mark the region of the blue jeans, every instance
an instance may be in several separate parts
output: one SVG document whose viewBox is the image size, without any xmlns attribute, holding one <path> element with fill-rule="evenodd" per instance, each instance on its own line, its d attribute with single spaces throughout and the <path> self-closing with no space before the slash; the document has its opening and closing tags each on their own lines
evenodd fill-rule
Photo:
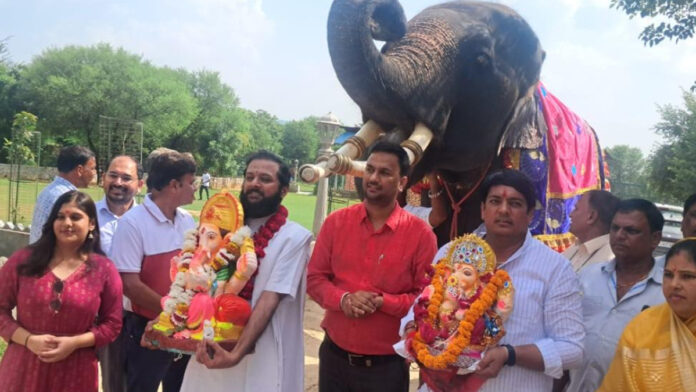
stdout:
<svg viewBox="0 0 696 392">
<path fill-rule="evenodd" d="M 124 333 L 126 377 L 127 392 L 157 392 L 160 382 L 162 382 L 163 392 L 178 392 L 181 386 L 185 370 L 189 359 L 188 355 L 180 356 L 176 354 L 160 350 L 153 350 L 141 347 L 140 343 L 146 324 L 151 320 L 131 312 L 125 312 L 123 325 Z"/>
</svg>

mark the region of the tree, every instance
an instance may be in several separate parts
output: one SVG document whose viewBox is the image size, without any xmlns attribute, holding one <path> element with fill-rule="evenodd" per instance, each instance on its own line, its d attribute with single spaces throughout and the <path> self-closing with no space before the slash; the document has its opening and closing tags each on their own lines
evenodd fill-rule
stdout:
<svg viewBox="0 0 696 392">
<path fill-rule="evenodd" d="M 12 125 L 13 135 L 12 139 L 4 138 L 3 149 L 8 159 L 11 163 L 23 165 L 29 163 L 34 162 L 35 156 L 32 150 L 32 140 L 34 136 L 33 132 L 36 130 L 37 117 L 31 113 L 27 112 L 20 112 L 15 115 Z"/>
<path fill-rule="evenodd" d="M 11 63 L 7 49 L 6 43 L 7 39 L 0 40 L 0 140 L 11 139 L 13 114 L 20 110 L 15 99 L 18 75 L 18 67 Z M 0 161 L 9 160 L 5 152 L 8 150 L 0 150 Z"/>
<path fill-rule="evenodd" d="M 607 160 L 609 167 L 612 192 L 621 198 L 642 197 L 647 197 L 647 184 L 644 171 L 645 163 L 645 159 L 640 149 L 626 145 L 618 145 L 604 149 L 607 156 Z"/>
<path fill-rule="evenodd" d="M 696 94 L 689 92 L 683 92 L 684 107 L 680 108 L 670 105 L 666 105 L 659 108 L 662 119 L 655 127 L 656 133 L 662 136 L 664 141 L 651 153 L 648 177 L 650 186 L 662 200 L 674 203 L 680 203 L 696 190 L 696 172 L 693 168 L 696 155 Z"/>
<path fill-rule="evenodd" d="M 145 129 L 144 146 L 147 151 L 163 145 L 171 135 L 181 133 L 190 123 L 195 116 L 196 102 L 189 92 L 188 87 L 181 79 L 178 72 L 167 68 L 158 68 L 142 60 L 140 56 L 130 54 L 121 48 L 115 50 L 105 43 L 89 47 L 68 46 L 63 48 L 46 50 L 21 71 L 20 97 L 31 110 L 40 117 L 39 127 L 49 140 L 55 140 L 60 144 L 66 142 L 79 143 L 88 146 L 97 153 L 99 114 L 142 121 Z"/>
<path fill-rule="evenodd" d="M 319 139 L 316 127 L 316 117 L 308 117 L 301 120 L 293 121 L 284 124 L 283 129 L 281 154 L 290 165 L 296 159 L 301 164 L 314 162 L 319 146 Z"/>
<path fill-rule="evenodd" d="M 646 45 L 653 46 L 658 44 L 667 39 L 678 41 L 688 39 L 693 37 L 696 26 L 696 1 L 690 0 L 611 0 L 610 6 L 614 8 L 621 9 L 631 18 L 639 15 L 641 18 L 662 16 L 667 18 L 668 22 L 652 23 L 643 29 L 639 37 Z M 691 87 L 691 92 L 696 91 L 696 81 Z"/>
<path fill-rule="evenodd" d="M 611 0 L 611 7 L 624 10 L 631 18 L 639 15 L 641 18 L 661 16 L 665 17 L 671 22 L 661 22 L 658 24 L 653 23 L 644 28 L 640 35 L 640 39 L 647 45 L 652 46 L 659 44 L 665 39 L 673 39 L 677 42 L 681 40 L 692 38 L 694 34 L 694 30 L 696 26 L 696 2 L 692 0 Z"/>
</svg>

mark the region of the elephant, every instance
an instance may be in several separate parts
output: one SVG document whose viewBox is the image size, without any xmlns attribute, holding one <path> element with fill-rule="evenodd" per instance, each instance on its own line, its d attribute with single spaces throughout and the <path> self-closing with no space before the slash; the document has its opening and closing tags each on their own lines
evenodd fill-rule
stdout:
<svg viewBox="0 0 696 392">
<path fill-rule="evenodd" d="M 480 201 L 474 191 L 488 172 L 505 165 L 503 151 L 530 151 L 542 147 L 546 136 L 539 120 L 542 108 L 539 101 L 540 73 L 545 53 L 535 33 L 523 18 L 512 9 L 501 4 L 473 1 L 454 1 L 428 7 L 407 22 L 403 9 L 397 0 L 334 0 L 328 16 L 327 39 L 332 65 L 342 86 L 361 111 L 365 126 L 332 156 L 320 158 L 317 165 L 304 165 L 300 172 L 301 177 L 310 182 L 334 173 L 346 173 L 360 176 L 362 167 L 358 159 L 363 156 L 368 146 L 381 137 L 401 143 L 408 154 L 412 167 L 408 185 L 416 184 L 426 173 L 437 172 L 444 179 L 452 206 L 450 237 L 473 230 L 480 223 L 479 208 Z M 446 228 L 438 232 L 439 243 L 447 241 Z M 376 46 L 374 40 L 385 42 L 380 51 Z"/>
</svg>

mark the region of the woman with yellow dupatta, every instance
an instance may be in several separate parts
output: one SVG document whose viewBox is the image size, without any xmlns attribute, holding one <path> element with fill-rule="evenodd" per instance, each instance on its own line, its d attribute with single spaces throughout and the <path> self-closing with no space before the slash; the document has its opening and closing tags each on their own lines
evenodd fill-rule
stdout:
<svg viewBox="0 0 696 392">
<path fill-rule="evenodd" d="M 632 391 L 683 391 L 696 389 L 696 237 L 690 237 L 677 243 L 667 252 L 663 281 L 663 290 L 667 303 L 643 311 L 628 324 L 618 344 L 614 359 L 600 388 L 599 392 Z"/>
</svg>

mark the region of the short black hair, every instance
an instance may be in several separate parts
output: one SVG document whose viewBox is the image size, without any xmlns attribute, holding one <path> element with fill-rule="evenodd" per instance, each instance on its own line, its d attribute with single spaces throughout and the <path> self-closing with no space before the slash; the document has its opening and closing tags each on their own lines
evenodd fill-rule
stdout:
<svg viewBox="0 0 696 392">
<path fill-rule="evenodd" d="M 662 214 L 655 204 L 647 200 L 636 198 L 634 199 L 620 200 L 616 213 L 628 213 L 636 211 L 643 213 L 647 220 L 652 233 L 659 231 L 662 231 L 664 224 L 664 218 Z"/>
<path fill-rule="evenodd" d="M 599 219 L 606 229 L 608 230 L 611 224 L 611 222 L 620 202 L 619 198 L 608 191 L 602 190 L 591 190 L 587 192 L 588 194 L 588 201 L 591 208 L 597 211 Z"/>
<path fill-rule="evenodd" d="M 77 145 L 62 147 L 57 158 L 57 168 L 60 173 L 68 173 L 78 166 L 86 164 L 90 159 L 95 157 L 95 154 L 88 148 Z"/>
<path fill-rule="evenodd" d="M 683 215 L 684 214 L 686 214 L 693 205 L 696 204 L 696 193 L 694 193 L 689 196 L 684 203 Z"/>
<path fill-rule="evenodd" d="M 269 151 L 265 150 L 260 150 L 253 153 L 247 157 L 245 164 L 244 175 L 246 175 L 247 168 L 252 161 L 257 160 L 266 160 L 274 162 L 278 164 L 279 168 L 277 175 L 279 183 L 281 188 L 288 187 L 290 182 L 291 174 L 290 170 L 287 164 L 277 155 Z"/>
<path fill-rule="evenodd" d="M 368 156 L 372 154 L 377 152 L 381 152 L 391 154 L 396 156 L 398 161 L 399 171 L 400 176 L 408 176 L 409 172 L 410 164 L 406 151 L 398 144 L 393 142 L 385 141 L 380 141 L 370 147 L 368 154 Z"/>
<path fill-rule="evenodd" d="M 667 253 L 665 257 L 665 267 L 669 262 L 669 261 L 673 256 L 683 252 L 690 256 L 688 257 L 692 263 L 696 264 L 696 238 L 688 238 L 679 241 L 672 246 Z"/>
<path fill-rule="evenodd" d="M 114 156 L 109 162 L 108 166 L 107 167 L 107 171 L 115 159 L 124 157 L 132 160 L 132 162 L 136 164 L 136 172 L 137 178 L 138 180 L 142 179 L 144 175 L 144 171 L 143 167 L 134 157 L 127 155 L 117 155 L 119 156 Z"/>
<path fill-rule="evenodd" d="M 189 154 L 167 149 L 159 152 L 153 156 L 153 153 L 148 159 L 148 177 L 146 181 L 148 189 L 161 190 L 169 184 L 171 180 L 180 180 L 185 174 L 195 174 L 196 170 L 196 164 L 192 156 Z"/>
<path fill-rule="evenodd" d="M 532 182 L 527 175 L 517 170 L 509 169 L 502 169 L 491 173 L 484 179 L 479 192 L 481 197 L 482 203 L 485 203 L 487 197 L 492 187 L 501 185 L 511 187 L 524 196 L 527 206 L 527 213 L 536 207 L 536 194 Z"/>
</svg>

